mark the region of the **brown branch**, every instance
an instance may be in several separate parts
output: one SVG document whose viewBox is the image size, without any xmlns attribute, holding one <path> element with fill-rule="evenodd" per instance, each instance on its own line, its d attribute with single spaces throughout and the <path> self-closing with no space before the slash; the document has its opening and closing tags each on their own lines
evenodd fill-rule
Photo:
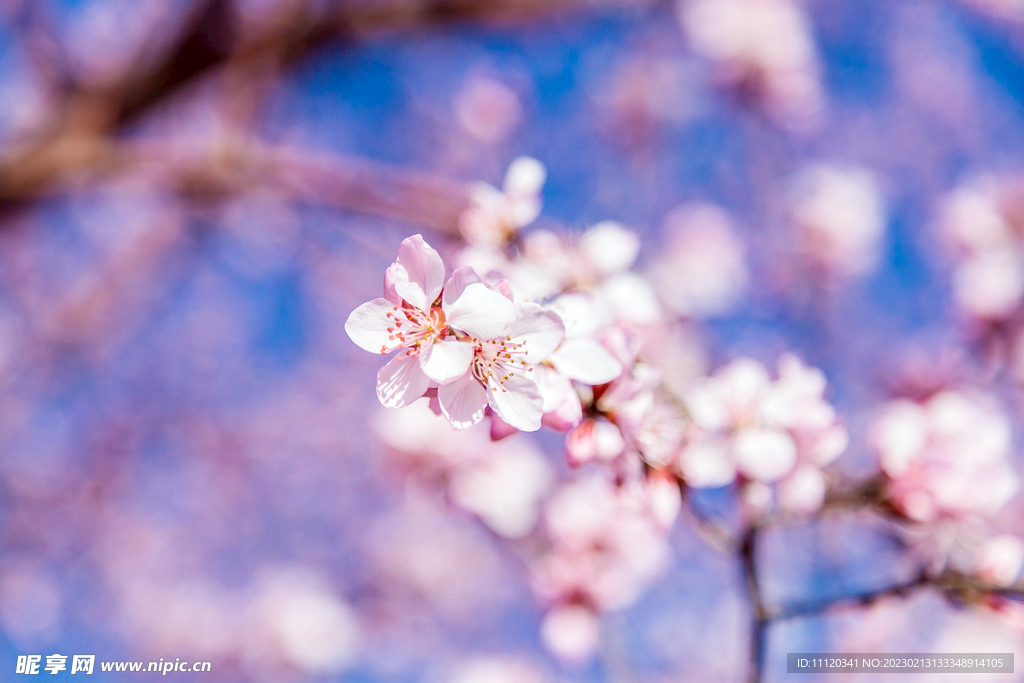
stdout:
<svg viewBox="0 0 1024 683">
<path fill-rule="evenodd" d="M 739 550 L 746 583 L 748 598 L 753 612 L 750 638 L 749 659 L 750 665 L 748 679 L 751 683 L 758 683 L 762 682 L 765 663 L 767 628 L 769 624 L 769 615 L 764 602 L 760 586 L 756 560 L 758 529 L 758 525 L 751 525 L 744 534 Z"/>
<path fill-rule="evenodd" d="M 60 189 L 72 178 L 109 163 L 111 136 L 182 86 L 218 71 L 224 73 L 227 90 L 243 92 L 240 119 L 250 119 L 256 106 L 252 93 L 272 74 L 328 40 L 343 37 L 353 39 L 370 32 L 428 22 L 468 19 L 484 21 L 514 20 L 550 13 L 576 5 L 579 0 L 495 0 L 486 4 L 469 0 L 383 0 L 379 2 L 342 3 L 331 12 L 319 11 L 307 0 L 290 3 L 274 21 L 241 25 L 224 0 L 210 0 L 197 6 L 198 10 L 161 60 L 139 60 L 135 68 L 109 84 L 71 84 L 61 101 L 54 105 L 52 119 L 41 123 L 33 137 L 0 153 L 0 205 L 9 208 Z"/>
</svg>

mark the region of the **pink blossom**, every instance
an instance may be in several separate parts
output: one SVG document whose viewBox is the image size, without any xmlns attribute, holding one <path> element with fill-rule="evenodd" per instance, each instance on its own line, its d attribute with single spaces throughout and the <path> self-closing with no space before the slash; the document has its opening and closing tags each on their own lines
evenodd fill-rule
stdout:
<svg viewBox="0 0 1024 683">
<path fill-rule="evenodd" d="M 522 106 L 516 93 L 503 82 L 484 75 L 472 75 L 466 82 L 454 101 L 454 110 L 459 124 L 474 138 L 485 144 L 493 144 L 505 138 L 519 123 L 522 117 Z"/>
<path fill-rule="evenodd" d="M 617 426 L 609 422 L 602 420 L 586 419 L 567 434 L 565 443 L 567 460 L 572 465 L 579 465 L 593 460 L 606 461 L 614 459 L 625 450 L 626 442 Z"/>
<path fill-rule="evenodd" d="M 518 316 L 500 337 L 475 337 L 470 340 L 471 356 L 462 376 L 439 387 L 438 397 L 443 414 L 457 428 L 464 429 L 482 420 L 488 405 L 506 424 L 523 431 L 536 431 L 541 425 L 544 403 L 540 387 L 532 375 L 536 365 L 546 360 L 561 343 L 565 335 L 564 325 L 557 315 L 536 304 L 525 303 L 518 305 Z"/>
<path fill-rule="evenodd" d="M 469 244 L 496 247 L 503 246 L 512 240 L 519 230 L 531 224 L 539 216 L 542 205 L 541 189 L 546 179 L 546 170 L 540 162 L 530 157 L 519 157 L 512 162 L 506 173 L 502 191 L 484 182 L 473 184 L 470 193 L 470 204 L 459 217 L 459 227 L 463 236 Z"/>
<path fill-rule="evenodd" d="M 822 371 L 807 366 L 794 356 L 786 354 L 780 358 L 778 379 L 772 381 L 763 365 L 749 358 L 741 358 L 720 369 L 712 376 L 696 384 L 684 396 L 693 424 L 678 458 L 677 466 L 688 484 L 695 487 L 718 486 L 730 483 L 738 476 L 765 484 L 778 483 L 779 502 L 788 510 L 805 513 L 816 511 L 824 501 L 825 481 L 821 469 L 831 463 L 847 448 L 847 433 L 832 407 L 823 397 L 827 384 Z"/>
<path fill-rule="evenodd" d="M 344 328 L 355 343 L 367 351 L 383 354 L 402 351 L 378 372 L 377 392 L 382 405 L 393 408 L 402 407 L 422 396 L 433 382 L 443 385 L 463 377 L 474 359 L 474 346 L 459 341 L 456 334 L 487 339 L 498 336 L 516 317 L 515 307 L 506 297 L 481 282 L 470 269 L 458 269 L 444 286 L 445 269 L 440 256 L 417 234 L 403 241 L 396 261 L 387 271 L 384 284 L 385 296 L 359 306 L 350 315 Z"/>
<path fill-rule="evenodd" d="M 804 128 L 817 122 L 823 110 L 823 95 L 817 54 L 808 21 L 794 0 L 680 0 L 679 15 L 693 50 L 715 64 L 720 79 L 730 86 L 749 89 L 759 96 L 767 111 L 781 123 L 793 128 Z"/>
<path fill-rule="evenodd" d="M 1024 260 L 1020 235 L 1014 226 L 1014 215 L 1020 194 L 1019 184 L 1011 179 L 986 176 L 967 181 L 951 193 L 943 205 L 940 220 L 940 228 L 957 259 L 952 277 L 953 296 L 960 308 L 974 317 L 985 320 L 1001 320 L 1010 316 L 1019 308 L 1024 295 Z"/>
<path fill-rule="evenodd" d="M 661 300 L 672 311 L 682 316 L 697 317 L 725 313 L 737 303 L 745 290 L 749 276 L 742 245 L 734 230 L 730 217 L 721 209 L 712 205 L 693 203 L 674 208 L 664 219 L 664 228 L 668 238 L 665 248 L 652 269 L 650 276 Z"/>
<path fill-rule="evenodd" d="M 383 411 L 374 424 L 376 433 L 396 454 L 402 456 L 407 467 L 426 479 L 440 482 L 452 503 L 476 516 L 495 533 L 506 538 L 519 538 L 528 534 L 535 528 L 540 512 L 540 505 L 552 482 L 551 469 L 542 453 L 525 436 L 513 436 L 498 442 L 492 441 L 484 423 L 465 430 L 453 430 L 444 417 L 433 412 L 422 399 L 401 412 Z"/>
<path fill-rule="evenodd" d="M 558 658 L 569 663 L 582 664 L 591 658 L 598 649 L 600 638 L 600 619 L 592 610 L 580 605 L 571 604 L 558 607 L 547 613 L 541 626 L 541 639 L 547 649 Z"/>
<path fill-rule="evenodd" d="M 890 479 L 889 496 L 895 506 L 910 519 L 922 522 L 976 515 L 988 516 L 997 513 L 1019 489 L 1019 478 L 1008 462 L 1011 440 L 1009 421 L 992 398 L 980 393 L 945 390 L 922 402 L 900 399 L 886 404 L 872 426 L 871 439 L 883 471 Z"/>
<path fill-rule="evenodd" d="M 978 576 L 991 585 L 1003 587 L 1011 585 L 1021 573 L 1021 569 L 1024 564 L 1024 541 L 1012 534 L 1002 534 L 986 541 L 979 550 L 975 558 L 974 571 Z"/>
<path fill-rule="evenodd" d="M 802 170 L 793 181 L 791 204 L 791 219 L 796 230 L 796 239 L 803 256 L 807 261 L 820 267 L 828 274 L 837 277 L 855 276 L 870 271 L 877 262 L 886 225 L 883 202 L 877 182 L 869 171 L 860 168 L 815 164 Z"/>
<path fill-rule="evenodd" d="M 583 603 L 598 611 L 621 609 L 634 603 L 645 586 L 662 572 L 668 560 L 669 550 L 664 534 L 674 516 L 673 505 L 659 480 L 653 493 L 640 482 L 618 488 L 602 475 L 596 473 L 583 479 L 568 483 L 553 495 L 546 506 L 544 516 L 552 549 L 531 564 L 534 590 L 544 600 L 552 604 Z"/>
</svg>

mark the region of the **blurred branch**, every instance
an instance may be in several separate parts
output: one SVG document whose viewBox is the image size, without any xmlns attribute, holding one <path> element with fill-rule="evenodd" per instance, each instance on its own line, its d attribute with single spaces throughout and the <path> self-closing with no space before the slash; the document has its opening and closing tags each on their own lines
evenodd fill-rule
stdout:
<svg viewBox="0 0 1024 683">
<path fill-rule="evenodd" d="M 239 102 L 239 119 L 251 119 L 259 98 L 252 94 L 269 81 L 264 78 L 330 40 L 342 37 L 354 38 L 369 32 L 401 28 L 424 23 L 464 19 L 488 21 L 524 19 L 576 5 L 578 0 L 494 0 L 485 4 L 468 0 L 384 0 L 377 2 L 340 3 L 331 10 L 317 10 L 314 3 L 304 0 L 287 3 L 273 20 L 241 22 L 227 0 L 200 2 L 162 59 L 138 60 L 135 68 L 110 82 L 95 84 L 71 83 L 55 106 L 51 120 L 42 122 L 32 138 L 0 153 L 0 207 L 16 205 L 62 189 L 70 179 L 109 165 L 114 134 L 185 84 L 215 73 L 224 74 L 227 88 Z"/>
<path fill-rule="evenodd" d="M 753 613 L 749 654 L 750 667 L 748 680 L 752 683 L 758 683 L 762 680 L 765 661 L 765 649 L 769 614 L 764 603 L 759 581 L 756 561 L 758 525 L 751 525 L 745 533 L 739 548 L 741 561 L 746 581 L 747 592 Z"/>
</svg>

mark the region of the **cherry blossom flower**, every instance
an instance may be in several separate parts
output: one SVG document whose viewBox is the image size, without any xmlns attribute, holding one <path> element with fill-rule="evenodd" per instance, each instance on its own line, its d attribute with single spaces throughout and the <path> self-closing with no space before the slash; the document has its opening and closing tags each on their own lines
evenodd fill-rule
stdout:
<svg viewBox="0 0 1024 683">
<path fill-rule="evenodd" d="M 792 0 L 683 0 L 679 5 L 679 16 L 694 51 L 715 64 L 720 79 L 731 86 L 752 91 L 776 120 L 791 128 L 804 128 L 816 124 L 822 113 L 824 96 L 822 91 L 817 53 L 808 22 L 797 3 Z"/>
<path fill-rule="evenodd" d="M 800 512 L 810 512 L 819 508 L 824 499 L 825 483 L 821 469 L 836 459 L 847 447 L 847 435 L 832 406 L 822 397 L 828 385 L 822 371 L 807 366 L 794 356 L 786 354 L 779 359 L 779 379 L 772 381 L 763 365 L 749 358 L 741 358 L 720 369 L 705 381 L 695 384 L 684 398 L 693 423 L 676 464 L 688 485 L 698 487 L 721 486 L 732 482 L 737 476 L 764 484 L 778 483 L 780 500 L 785 508 Z"/>
<path fill-rule="evenodd" d="M 457 262 L 472 267 L 491 283 L 507 278 L 518 300 L 541 302 L 567 292 L 587 293 L 600 309 L 607 324 L 618 322 L 632 326 L 652 325 L 662 320 L 662 311 L 653 288 L 647 280 L 630 270 L 639 255 L 640 244 L 639 235 L 614 221 L 603 221 L 595 224 L 578 236 L 562 237 L 548 230 L 535 230 L 523 237 L 521 252 L 510 258 L 501 250 L 478 246 L 463 250 L 457 256 Z"/>
<path fill-rule="evenodd" d="M 546 168 L 534 158 L 524 156 L 516 159 L 508 166 L 502 190 L 482 182 L 474 184 L 470 191 L 470 204 L 459 217 L 459 228 L 466 241 L 473 245 L 482 245 L 490 247 L 500 247 L 510 242 L 519 230 L 533 223 L 539 215 L 542 207 L 541 189 L 546 179 Z"/>
<path fill-rule="evenodd" d="M 518 317 L 498 338 L 476 337 L 471 339 L 472 356 L 462 376 L 437 388 L 441 411 L 453 426 L 463 429 L 481 421 L 488 406 L 507 424 L 522 431 L 535 431 L 540 428 L 544 403 L 538 382 L 531 376 L 538 364 L 546 360 L 558 347 L 565 335 L 565 328 L 559 316 L 537 304 L 523 303 L 518 306 Z"/>
<path fill-rule="evenodd" d="M 552 471 L 542 453 L 524 435 L 492 442 L 484 423 L 465 430 L 453 430 L 444 417 L 431 410 L 425 398 L 400 412 L 384 411 L 374 423 L 375 433 L 397 455 L 401 455 L 408 469 L 430 480 L 441 482 L 451 502 L 476 516 L 495 533 L 506 538 L 519 538 L 533 531 L 540 513 L 540 504 L 552 482 Z"/>
<path fill-rule="evenodd" d="M 485 144 L 493 144 L 507 137 L 522 119 L 523 110 L 518 96 L 509 86 L 497 79 L 476 73 L 468 79 L 454 101 L 454 110 L 459 124 L 475 139 Z"/>
<path fill-rule="evenodd" d="M 972 515 L 991 516 L 1000 510 L 1019 489 L 1019 477 L 1008 462 L 1011 444 L 1010 423 L 993 398 L 984 394 L 949 389 L 942 391 L 921 402 L 901 398 L 885 405 L 871 428 L 871 440 L 883 471 L 890 480 L 888 495 L 894 506 L 910 519 L 919 522 L 930 522 L 942 519 L 957 519 Z"/>
<path fill-rule="evenodd" d="M 794 178 L 791 194 L 791 219 L 796 229 L 796 240 L 805 260 L 820 267 L 826 274 L 839 278 L 863 274 L 871 270 L 877 262 L 885 226 L 884 206 L 877 181 L 869 171 L 860 168 L 820 164 L 813 164 L 804 169 Z"/>
<path fill-rule="evenodd" d="M 736 235 L 730 217 L 719 207 L 706 204 L 693 203 L 674 208 L 664 219 L 664 229 L 667 234 L 667 244 L 649 274 L 662 302 L 675 313 L 689 317 L 700 317 L 725 313 L 737 303 L 744 292 L 748 279 L 748 271 L 741 243 Z"/>
<path fill-rule="evenodd" d="M 557 655 L 574 660 L 587 659 L 593 652 L 597 616 L 600 612 L 626 608 L 638 599 L 643 588 L 665 570 L 670 552 L 664 536 L 667 522 L 671 525 L 673 503 L 661 488 L 651 492 L 638 483 L 634 486 L 616 487 L 603 475 L 595 473 L 582 479 L 567 483 L 551 497 L 545 508 L 545 524 L 551 544 L 551 549 L 531 564 L 532 584 L 539 597 L 554 606 L 543 626 L 545 643 Z"/>
<path fill-rule="evenodd" d="M 1010 179 L 987 176 L 973 179 L 958 187 L 945 201 L 940 221 L 940 228 L 953 250 L 957 259 L 952 279 L 954 299 L 962 310 L 978 319 L 996 321 L 1006 319 L 1019 309 L 1024 293 L 1024 244 L 1021 240 L 1019 211 L 1024 194 L 1019 183 Z"/>
<path fill-rule="evenodd" d="M 433 382 L 443 385 L 458 379 L 468 370 L 474 359 L 474 347 L 457 339 L 456 333 L 477 338 L 489 339 L 497 336 L 516 319 L 515 307 L 506 297 L 484 284 L 469 269 L 458 269 L 444 285 L 445 269 L 440 256 L 418 234 L 402 241 L 396 262 L 387 270 L 384 287 L 385 298 L 379 298 L 357 307 L 350 315 L 345 326 L 346 332 L 355 343 L 367 351 L 384 354 L 399 350 L 399 354 L 380 370 L 377 381 L 377 393 L 382 405 L 393 408 L 402 407 L 421 397 Z"/>
<path fill-rule="evenodd" d="M 991 585 L 1002 587 L 1011 585 L 1021 573 L 1021 569 L 1024 564 L 1024 542 L 1019 537 L 1012 534 L 1001 534 L 985 542 L 979 550 L 974 561 L 974 571 L 978 576 Z"/>
</svg>

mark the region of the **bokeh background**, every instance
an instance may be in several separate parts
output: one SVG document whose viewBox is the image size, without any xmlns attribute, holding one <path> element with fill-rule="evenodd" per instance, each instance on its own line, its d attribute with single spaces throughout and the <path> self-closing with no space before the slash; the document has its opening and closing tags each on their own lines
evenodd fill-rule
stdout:
<svg viewBox="0 0 1024 683">
<path fill-rule="evenodd" d="M 545 652 L 537 633 L 542 613 L 517 552 L 411 476 L 383 445 L 374 384 L 379 362 L 351 344 L 342 327 L 351 309 L 374 296 L 402 238 L 421 231 L 443 254 L 459 243 L 456 221 L 470 180 L 499 183 L 513 157 L 533 155 L 549 170 L 540 227 L 572 230 L 613 218 L 642 235 L 641 269 L 658 259 L 671 209 L 691 201 L 711 202 L 729 212 L 750 274 L 737 305 L 687 327 L 709 368 L 744 353 L 769 363 L 789 349 L 825 371 L 853 441 L 839 468 L 854 478 L 873 471 L 863 434 L 871 407 L 900 387 L 984 376 L 997 355 L 990 329 L 955 306 L 952 254 L 937 227 L 942 203 L 955 186 L 983 172 L 1014 178 L 1024 158 L 1024 5 L 1013 0 L 811 0 L 791 5 L 803 25 L 736 29 L 727 16 L 708 37 L 687 23 L 687 1 L 383 0 L 3 0 L 0 9 L 0 676 L 11 681 L 17 654 L 96 654 L 99 660 L 209 659 L 213 673 L 171 675 L 181 681 L 726 681 L 746 678 L 749 617 L 740 570 L 682 523 L 672 532 L 672 566 L 635 607 L 606 617 L 601 657 L 583 666 L 565 666 Z M 1020 630 L 924 591 L 835 614 L 792 619 L 770 629 L 767 681 L 782 681 L 786 651 L 943 651 L 945 642 L 974 643 L 978 651 L 1011 651 L 1023 642 Z M 868 591 L 913 575 L 913 562 L 874 519 L 849 515 L 773 531 L 764 543 L 765 591 L 794 601 Z M 869 170 L 884 206 L 884 229 L 870 264 L 835 282 L 809 265 L 794 236 L 787 207 L 795 176 L 819 161 Z M 535 439 L 558 476 L 567 476 L 560 435 L 544 431 Z M 1021 408 L 1012 371 L 994 384 L 1015 417 Z M 1003 514 L 1003 526 L 1022 531 L 1020 501 Z M 146 679 L 96 671 L 93 681 Z M 704 506 L 726 505 L 728 496 L 709 492 Z M 794 72 L 775 82 L 771 64 Z"/>
</svg>

